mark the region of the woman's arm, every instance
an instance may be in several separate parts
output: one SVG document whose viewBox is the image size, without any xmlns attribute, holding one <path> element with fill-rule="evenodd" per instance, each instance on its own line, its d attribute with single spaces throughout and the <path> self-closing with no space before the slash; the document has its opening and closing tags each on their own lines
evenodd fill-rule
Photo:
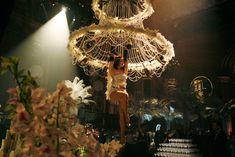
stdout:
<svg viewBox="0 0 235 157">
<path fill-rule="evenodd" d="M 125 74 L 128 74 L 128 51 L 126 50 L 124 50 L 123 56 L 125 68 L 124 70 Z"/>
<path fill-rule="evenodd" d="M 113 72 L 113 66 L 114 62 L 112 60 L 110 63 L 109 61 L 108 70 L 110 74 Z"/>
<path fill-rule="evenodd" d="M 125 61 L 124 59 L 124 67 L 125 65 L 124 73 L 127 74 L 128 74 L 128 60 Z"/>
<path fill-rule="evenodd" d="M 108 70 L 108 71 L 110 75 L 113 71 L 114 57 L 112 54 L 111 56 L 109 56 Z"/>
</svg>

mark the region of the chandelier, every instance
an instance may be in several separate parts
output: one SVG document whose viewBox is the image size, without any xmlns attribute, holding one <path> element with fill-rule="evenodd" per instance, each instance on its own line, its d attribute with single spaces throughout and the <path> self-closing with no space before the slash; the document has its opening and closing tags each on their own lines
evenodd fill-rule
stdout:
<svg viewBox="0 0 235 157">
<path fill-rule="evenodd" d="M 174 55 L 174 51 L 173 44 L 163 37 L 160 32 L 153 30 L 145 29 L 143 25 L 143 20 L 149 17 L 153 13 L 153 9 L 150 0 L 93 0 L 92 4 L 92 8 L 96 16 L 99 20 L 99 25 L 93 24 L 87 27 L 80 28 L 80 29 L 73 32 L 70 36 L 68 47 L 71 53 L 74 64 L 78 63 L 84 70 L 87 75 L 104 74 L 107 67 L 110 54 L 113 49 L 119 54 L 122 54 L 124 50 L 128 48 L 129 63 L 128 66 L 128 78 L 132 81 L 137 81 L 141 78 L 151 77 L 154 75 L 160 77 L 167 65 Z"/>
</svg>

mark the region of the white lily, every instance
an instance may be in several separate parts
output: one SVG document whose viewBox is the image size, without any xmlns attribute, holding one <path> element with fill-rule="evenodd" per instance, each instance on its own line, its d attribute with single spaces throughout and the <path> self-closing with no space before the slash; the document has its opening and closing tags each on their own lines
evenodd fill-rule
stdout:
<svg viewBox="0 0 235 157">
<path fill-rule="evenodd" d="M 92 95 L 88 92 L 91 88 L 91 86 L 89 86 L 85 87 L 85 83 L 84 85 L 83 80 L 77 77 L 75 77 L 72 83 L 70 80 L 66 80 L 65 83 L 65 84 L 67 87 L 72 89 L 71 94 L 70 96 L 75 100 L 79 100 L 84 103 L 88 103 L 90 101 L 85 99 L 89 97 Z"/>
</svg>

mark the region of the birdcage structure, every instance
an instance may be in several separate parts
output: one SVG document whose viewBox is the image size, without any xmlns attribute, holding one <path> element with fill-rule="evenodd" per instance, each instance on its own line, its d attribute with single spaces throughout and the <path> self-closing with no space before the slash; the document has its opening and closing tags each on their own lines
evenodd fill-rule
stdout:
<svg viewBox="0 0 235 157">
<path fill-rule="evenodd" d="M 87 75 L 100 75 L 105 74 L 109 61 L 110 56 L 114 50 L 116 54 L 122 55 L 125 49 L 128 53 L 128 79 L 134 82 L 146 77 L 150 78 L 154 76 L 160 77 L 171 59 L 175 56 L 173 44 L 169 41 L 157 30 L 144 29 L 143 20 L 149 17 L 154 11 L 150 0 L 93 0 L 92 4 L 92 8 L 96 16 L 99 20 L 99 24 L 93 24 L 89 26 L 81 28 L 71 33 L 68 46 L 74 63 L 82 67 Z"/>
</svg>

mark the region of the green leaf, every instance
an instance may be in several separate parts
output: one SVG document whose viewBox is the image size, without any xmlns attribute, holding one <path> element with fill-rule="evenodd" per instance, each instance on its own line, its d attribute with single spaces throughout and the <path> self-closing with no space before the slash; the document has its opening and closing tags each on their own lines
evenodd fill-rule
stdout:
<svg viewBox="0 0 235 157">
<path fill-rule="evenodd" d="M 14 119 L 14 117 L 16 114 L 16 112 L 12 112 L 7 115 L 6 116 L 7 119 L 11 120 L 13 117 Z"/>
<path fill-rule="evenodd" d="M 7 69 L 0 68 L 0 75 L 2 75 L 6 73 L 7 71 Z"/>
<path fill-rule="evenodd" d="M 1 124 L 4 120 L 4 117 L 0 114 L 0 122 Z"/>
<path fill-rule="evenodd" d="M 9 57 L 9 60 L 14 64 L 19 64 L 19 58 L 15 57 L 16 56 L 13 56 Z"/>
<path fill-rule="evenodd" d="M 5 57 L 1 57 L 1 69 L 8 69 L 11 65 L 12 67 L 12 63 L 9 59 Z"/>
<path fill-rule="evenodd" d="M 27 72 L 28 76 L 31 76 L 31 72 L 28 70 Z"/>
<path fill-rule="evenodd" d="M 33 79 L 31 83 L 34 88 L 38 87 L 38 82 L 37 84 L 35 77 L 34 80 Z"/>
<path fill-rule="evenodd" d="M 73 154 L 77 155 L 79 152 L 80 148 L 78 147 L 76 148 L 72 148 L 72 150 Z"/>
<path fill-rule="evenodd" d="M 24 69 L 23 69 L 19 71 L 17 73 L 18 78 L 19 77 L 23 77 Z"/>
<path fill-rule="evenodd" d="M 36 147 L 40 147 L 42 144 L 42 142 L 39 136 L 38 135 L 35 139 L 35 145 Z"/>
<path fill-rule="evenodd" d="M 19 87 L 20 91 L 20 101 L 24 106 L 25 107 L 27 112 L 31 114 L 32 113 L 31 98 L 31 94 L 32 88 L 34 88 L 38 86 L 35 78 L 31 76 L 30 70 L 29 72 L 28 70 L 26 74 L 23 73 L 25 72 L 24 69 L 20 70 L 19 69 L 19 58 L 12 56 L 12 57 L 5 58 L 7 57 L 0 57 L 0 74 L 2 74 L 8 71 L 12 74 L 13 74 L 14 79 Z M 6 111 L 9 112 L 13 112 L 15 111 L 14 107 L 11 106 L 11 105 L 6 107 Z"/>
<path fill-rule="evenodd" d="M 16 105 L 14 104 L 7 104 L 6 106 L 5 104 L 4 111 L 9 112 L 17 110 L 16 109 Z"/>
</svg>

